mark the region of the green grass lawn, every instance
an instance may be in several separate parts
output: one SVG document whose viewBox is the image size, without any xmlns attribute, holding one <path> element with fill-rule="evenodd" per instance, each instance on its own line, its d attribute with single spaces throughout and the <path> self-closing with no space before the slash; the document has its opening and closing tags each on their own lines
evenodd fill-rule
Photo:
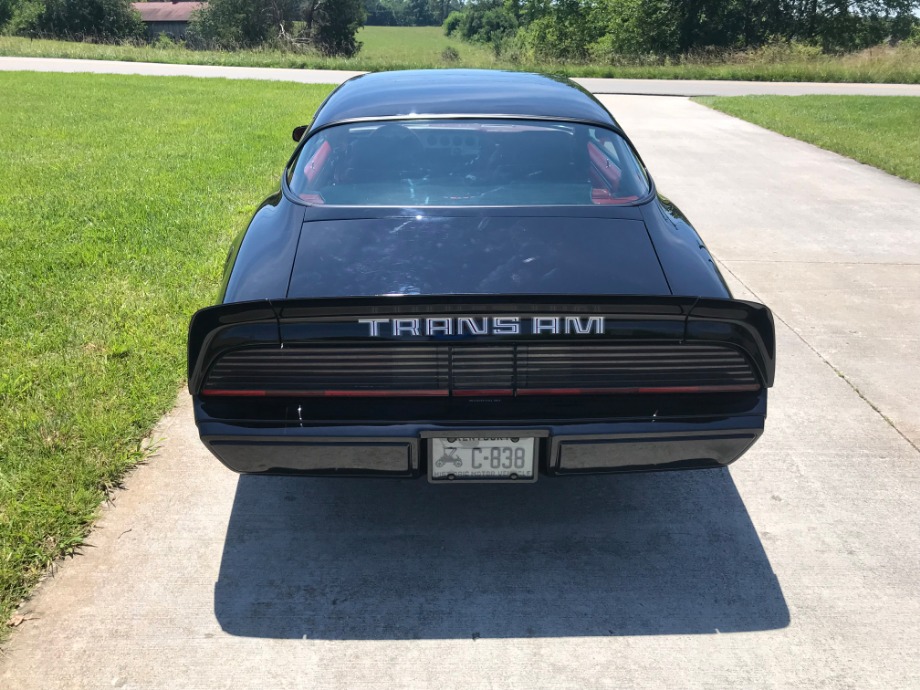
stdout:
<svg viewBox="0 0 920 690">
<path fill-rule="evenodd" d="M 791 137 L 805 141 L 876 167 L 920 184 L 920 97 L 833 96 L 747 96 L 743 97 L 711 97 L 694 99 L 713 108 Z"/>
<path fill-rule="evenodd" d="M 312 52 L 285 52 L 274 50 L 221 51 L 192 51 L 181 47 L 161 48 L 144 45 L 106 45 L 0 36 L 0 56 L 22 56 L 96 59 L 171 63 L 300 68 L 315 68 L 375 71 L 394 69 L 455 67 L 500 68 L 554 73 L 572 76 L 601 77 L 734 80 L 920 83 L 920 46 L 880 47 L 844 56 L 819 55 L 805 50 L 777 50 L 769 48 L 749 53 L 737 53 L 718 60 L 682 59 L 676 64 L 575 64 L 544 62 L 536 64 L 495 57 L 491 48 L 446 37 L 440 27 L 373 27 L 361 28 L 358 37 L 364 44 L 360 53 L 352 59 L 326 58 Z M 443 51 L 451 46 L 460 56 L 456 61 L 444 59 Z"/>
<path fill-rule="evenodd" d="M 306 123 L 331 87 L 264 82 L 87 75 L 0 73 L 0 258 L 0 347 L 4 363 L 0 371 L 0 638 L 11 609 L 51 561 L 79 545 L 105 493 L 140 456 L 139 442 L 173 402 L 184 376 L 186 327 L 193 311 L 214 301 L 226 248 L 261 199 L 275 187 L 293 146 L 289 133 L 295 124 Z"/>
<path fill-rule="evenodd" d="M 355 61 L 366 64 L 366 70 L 393 69 L 387 65 L 418 68 L 459 66 L 481 68 L 490 68 L 502 65 L 487 46 L 469 43 L 453 38 L 448 38 L 440 27 L 388 27 L 375 26 L 361 28 L 358 37 L 364 44 Z M 450 46 L 459 54 L 459 60 L 455 63 L 444 59 L 442 52 Z"/>
</svg>

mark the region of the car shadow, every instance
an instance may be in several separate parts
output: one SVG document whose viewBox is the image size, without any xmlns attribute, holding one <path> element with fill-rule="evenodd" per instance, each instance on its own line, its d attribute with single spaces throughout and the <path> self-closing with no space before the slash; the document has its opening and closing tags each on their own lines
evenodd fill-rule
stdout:
<svg viewBox="0 0 920 690">
<path fill-rule="evenodd" d="M 687 634 L 765 630 L 785 627 L 791 618 L 782 592 L 728 469 L 690 472 L 561 478 L 528 485 L 431 486 L 423 480 L 349 480 L 243 476 L 239 480 L 215 591 L 215 615 L 224 631 L 238 636 L 319 639 L 425 639 Z"/>
</svg>

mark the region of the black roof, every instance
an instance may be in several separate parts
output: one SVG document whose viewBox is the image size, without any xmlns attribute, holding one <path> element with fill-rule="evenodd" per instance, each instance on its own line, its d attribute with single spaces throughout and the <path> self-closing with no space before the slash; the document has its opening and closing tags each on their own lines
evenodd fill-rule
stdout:
<svg viewBox="0 0 920 690">
<path fill-rule="evenodd" d="M 614 119 L 592 95 L 568 80 L 536 74 L 491 70 L 451 69 L 447 70 L 412 70 L 372 73 L 353 78 L 335 90 L 318 112 L 313 123 L 313 128 L 339 121 L 366 118 L 435 115 L 478 115 L 539 117 L 578 120 L 607 125 L 616 125 Z"/>
</svg>

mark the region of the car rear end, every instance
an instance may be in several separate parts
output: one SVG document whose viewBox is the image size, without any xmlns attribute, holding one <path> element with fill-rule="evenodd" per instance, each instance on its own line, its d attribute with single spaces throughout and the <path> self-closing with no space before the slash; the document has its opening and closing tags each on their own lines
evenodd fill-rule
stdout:
<svg viewBox="0 0 920 690">
<path fill-rule="evenodd" d="M 189 340 L 189 383 L 202 442 L 231 470 L 250 473 L 411 477 L 423 475 L 436 482 L 493 481 L 531 482 L 541 475 L 715 467 L 731 463 L 762 434 L 774 364 L 772 316 L 765 306 L 736 300 L 671 297 L 575 297 L 571 295 L 484 295 L 400 296 L 363 298 L 291 299 L 230 304 L 204 309 L 193 317 Z"/>
<path fill-rule="evenodd" d="M 596 103 L 556 82 L 530 76 L 526 82 L 570 99 L 575 111 L 551 118 L 435 114 L 377 119 L 345 109 L 337 118 L 323 109 L 293 158 L 271 211 L 257 212 L 258 230 L 243 238 L 224 286 L 222 305 L 202 310 L 193 318 L 189 339 L 189 383 L 202 442 L 229 468 L 248 473 L 354 476 L 427 477 L 431 482 L 534 481 L 540 476 L 724 466 L 738 458 L 762 433 L 774 367 L 773 320 L 766 306 L 734 300 L 694 230 L 665 210 L 628 140 Z"/>
</svg>

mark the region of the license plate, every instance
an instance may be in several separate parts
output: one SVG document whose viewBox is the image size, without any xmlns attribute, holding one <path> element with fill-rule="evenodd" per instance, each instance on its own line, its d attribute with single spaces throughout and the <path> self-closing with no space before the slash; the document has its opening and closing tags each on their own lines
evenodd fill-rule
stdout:
<svg viewBox="0 0 920 690">
<path fill-rule="evenodd" d="M 536 480 L 535 465 L 536 438 L 530 437 L 507 437 L 503 438 L 459 437 L 434 437 L 430 439 L 429 454 L 429 476 L 432 481 L 492 481 L 527 482 Z"/>
</svg>

